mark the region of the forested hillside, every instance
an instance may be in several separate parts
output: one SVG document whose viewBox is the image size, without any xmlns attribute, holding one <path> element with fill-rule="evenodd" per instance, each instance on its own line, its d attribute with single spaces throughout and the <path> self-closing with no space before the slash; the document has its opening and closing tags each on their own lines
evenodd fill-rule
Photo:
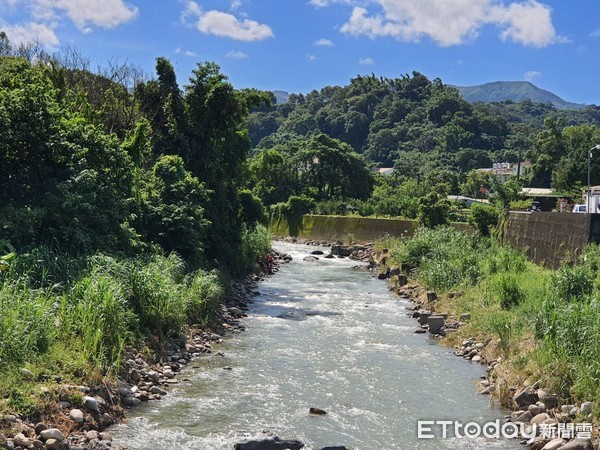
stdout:
<svg viewBox="0 0 600 450">
<path fill-rule="evenodd" d="M 379 167 L 396 167 L 398 175 L 408 178 L 423 178 L 434 173 L 446 172 L 446 177 L 459 176 L 453 183 L 456 188 L 473 168 L 490 167 L 493 162 L 517 162 L 519 158 L 531 160 L 534 164 L 529 177 L 521 180 L 526 184 L 567 189 L 584 180 L 586 146 L 598 141 L 597 128 L 600 123 L 600 108 L 592 107 L 579 111 L 560 111 L 550 104 L 535 103 L 528 100 L 518 103 L 510 101 L 488 104 L 478 103 L 470 104 L 461 97 L 456 89 L 443 84 L 440 79 L 430 80 L 418 72 L 395 79 L 358 76 L 342 87 L 329 86 L 305 95 L 291 94 L 288 103 L 270 108 L 262 108 L 250 114 L 250 134 L 253 146 L 259 150 L 279 145 L 294 137 L 323 133 L 348 144 L 369 162 Z M 556 140 L 556 146 L 550 151 L 548 139 Z"/>
</svg>

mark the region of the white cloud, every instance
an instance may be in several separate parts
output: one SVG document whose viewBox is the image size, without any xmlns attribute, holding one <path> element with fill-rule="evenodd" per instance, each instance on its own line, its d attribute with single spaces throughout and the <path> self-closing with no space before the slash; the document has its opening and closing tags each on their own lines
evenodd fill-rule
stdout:
<svg viewBox="0 0 600 450">
<path fill-rule="evenodd" d="M 352 4 L 354 0 L 310 0 L 309 3 L 314 6 L 320 8 L 328 6 L 331 4 L 337 3 L 348 4 Z"/>
<path fill-rule="evenodd" d="M 130 21 L 138 15 L 139 11 L 137 7 L 129 5 L 122 0 L 105 0 L 101 1 L 93 0 L 34 0 L 32 6 L 32 14 L 36 19 L 47 20 L 56 20 L 62 13 L 69 17 L 81 31 L 88 31 L 90 25 L 106 28 L 113 28 L 117 26 Z"/>
<path fill-rule="evenodd" d="M 18 45 L 37 41 L 49 47 L 57 47 L 60 42 L 54 31 L 53 27 L 44 24 L 32 23 L 12 25 L 2 26 L 1 28 L 7 35 L 11 43 Z"/>
<path fill-rule="evenodd" d="M 600 37 L 600 29 L 597 29 L 590 33 L 590 37 Z"/>
<path fill-rule="evenodd" d="M 316 40 L 314 44 L 317 46 L 321 46 L 328 47 L 334 46 L 333 42 L 331 40 L 322 38 L 323 39 Z"/>
<path fill-rule="evenodd" d="M 186 1 L 186 7 L 181 16 L 183 22 L 187 22 L 188 17 L 197 17 L 196 27 L 203 33 L 244 41 L 259 41 L 274 37 L 273 31 L 268 25 L 262 24 L 250 19 L 238 19 L 235 15 L 217 10 L 212 10 L 204 12 L 196 2 L 192 1 Z"/>
<path fill-rule="evenodd" d="M 542 73 L 538 71 L 528 71 L 524 74 L 524 78 L 526 81 L 530 81 L 530 82 L 537 78 L 540 78 L 542 75 Z"/>
<path fill-rule="evenodd" d="M 364 65 L 373 65 L 374 63 L 374 62 L 373 58 L 369 57 L 365 57 L 367 58 L 360 58 L 359 60 L 359 64 Z"/>
<path fill-rule="evenodd" d="M 516 42 L 535 47 L 543 47 L 557 40 L 556 32 L 552 24 L 550 8 L 534 0 L 529 0 L 524 3 L 514 3 L 506 8 L 497 7 L 493 9 L 492 15 L 504 29 L 501 33 L 501 38 L 504 40 L 510 39 Z"/>
<path fill-rule="evenodd" d="M 317 60 L 318 59 L 317 56 L 311 53 L 308 53 L 306 56 L 307 60 L 312 62 Z"/>
<path fill-rule="evenodd" d="M 178 47 L 175 49 L 175 53 L 178 54 L 182 54 L 189 57 L 194 57 L 198 56 L 197 53 L 194 52 L 190 50 L 184 50 L 180 48 L 182 47 Z"/>
<path fill-rule="evenodd" d="M 380 11 L 376 12 L 365 7 L 366 2 L 356 2 L 349 20 L 342 26 L 341 31 L 351 35 L 365 35 L 373 39 L 380 37 L 391 37 L 405 41 L 418 41 L 426 36 L 441 46 L 451 46 L 463 44 L 476 38 L 484 26 L 493 25 L 501 28 L 500 37 L 504 40 L 510 40 L 527 46 L 542 47 L 558 42 L 564 42 L 564 38 L 558 36 L 552 22 L 552 9 L 538 0 L 526 0 L 507 4 L 501 0 L 393 0 L 371 0 L 367 3 L 378 5 Z M 311 0 L 312 5 L 324 7 L 331 4 L 334 0 Z"/>
<path fill-rule="evenodd" d="M 227 58 L 239 60 L 243 59 L 248 58 L 248 55 L 245 53 L 241 51 L 237 51 L 231 50 L 233 51 L 230 51 L 225 55 Z"/>
</svg>

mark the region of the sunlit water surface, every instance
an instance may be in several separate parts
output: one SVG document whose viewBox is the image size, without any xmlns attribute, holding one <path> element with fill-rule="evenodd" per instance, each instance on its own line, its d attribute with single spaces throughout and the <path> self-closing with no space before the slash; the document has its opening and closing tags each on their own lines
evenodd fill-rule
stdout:
<svg viewBox="0 0 600 450">
<path fill-rule="evenodd" d="M 110 430 L 116 441 L 134 450 L 232 449 L 236 442 L 262 437 L 268 431 L 287 439 L 300 439 L 309 450 L 331 445 L 344 445 L 357 449 L 520 449 L 516 440 L 456 439 L 417 440 L 417 420 L 450 420 L 482 423 L 502 418 L 505 412 L 489 404 L 489 398 L 476 393 L 476 382 L 483 373 L 482 366 L 462 361 L 427 335 L 414 334 L 416 322 L 407 316 L 408 301 L 400 300 L 370 274 L 353 270 L 357 262 L 330 258 L 308 263 L 302 259 L 316 248 L 275 242 L 275 248 L 290 253 L 295 259 L 259 286 L 260 293 L 243 322 L 248 331 L 228 338 L 210 354 L 197 359 L 179 378 L 191 380 L 177 385 L 162 401 L 145 404 L 129 412 L 128 422 Z M 327 410 L 326 416 L 312 416 L 307 412 L 311 406 Z M 223 350 L 225 358 L 214 356 L 215 350 Z"/>
</svg>

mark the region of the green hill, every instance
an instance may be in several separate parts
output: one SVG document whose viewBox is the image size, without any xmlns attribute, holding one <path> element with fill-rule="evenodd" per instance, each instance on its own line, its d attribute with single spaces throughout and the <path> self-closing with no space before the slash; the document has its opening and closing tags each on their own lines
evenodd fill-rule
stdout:
<svg viewBox="0 0 600 450">
<path fill-rule="evenodd" d="M 549 91 L 539 88 L 531 83 L 524 81 L 498 81 L 475 86 L 455 86 L 459 91 L 462 97 L 469 102 L 474 102 L 478 101 L 486 103 L 508 101 L 520 102 L 528 99 L 537 103 L 552 103 L 557 109 L 566 110 L 572 110 L 583 109 L 587 105 L 573 103 L 566 101 Z"/>
</svg>

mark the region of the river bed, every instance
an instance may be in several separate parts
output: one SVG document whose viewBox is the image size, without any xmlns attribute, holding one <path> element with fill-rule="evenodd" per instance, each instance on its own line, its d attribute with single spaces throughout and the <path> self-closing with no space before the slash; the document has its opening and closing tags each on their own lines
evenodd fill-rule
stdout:
<svg viewBox="0 0 600 450">
<path fill-rule="evenodd" d="M 235 443 L 251 438 L 264 438 L 266 431 L 287 439 L 300 439 L 309 450 L 338 444 L 362 450 L 399 449 L 521 449 L 517 440 L 438 438 L 430 440 L 417 438 L 417 420 L 454 420 L 483 423 L 501 419 L 507 412 L 491 405 L 488 397 L 476 393 L 476 382 L 484 372 L 483 366 L 459 359 L 429 336 L 414 333 L 418 323 L 407 315 L 408 301 L 400 300 L 370 274 L 351 269 L 358 263 L 345 259 L 323 259 L 313 262 L 302 261 L 315 247 L 276 242 L 273 247 L 291 254 L 294 260 L 258 286 L 260 293 L 243 322 L 248 331 L 227 338 L 207 355 L 196 360 L 177 378 L 190 380 L 177 385 L 162 401 L 147 403 L 128 412 L 128 422 L 109 430 L 117 442 L 135 450 L 205 450 L 232 450 Z M 310 406 L 328 411 L 326 416 L 309 415 Z M 215 356 L 220 349 L 226 356 Z"/>
</svg>

